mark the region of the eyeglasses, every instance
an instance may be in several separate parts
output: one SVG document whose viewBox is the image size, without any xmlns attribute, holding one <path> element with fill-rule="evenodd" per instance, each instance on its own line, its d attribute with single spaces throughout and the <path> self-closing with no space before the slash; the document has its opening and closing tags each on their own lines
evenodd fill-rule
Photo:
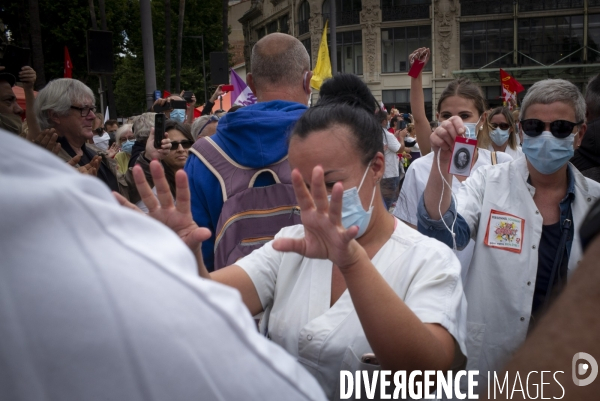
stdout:
<svg viewBox="0 0 600 401">
<path fill-rule="evenodd" d="M 564 120 L 558 120 L 551 122 L 545 122 L 538 119 L 526 119 L 520 121 L 521 127 L 525 134 L 531 137 L 535 137 L 541 135 L 545 130 L 547 124 L 549 125 L 551 134 L 557 138 L 563 139 L 569 136 L 572 132 L 574 127 L 583 123 L 583 121 L 576 123 Z"/>
<path fill-rule="evenodd" d="M 213 122 L 218 122 L 220 118 L 216 115 L 211 115 L 209 119 L 207 121 L 200 129 L 197 136 L 200 137 L 202 132 L 206 127 L 208 125 Z"/>
<path fill-rule="evenodd" d="M 183 148 L 183 149 L 187 149 L 191 148 L 194 142 L 189 140 L 185 140 L 183 141 L 171 141 L 171 150 L 177 150 L 179 147 L 180 144 Z"/>
<path fill-rule="evenodd" d="M 69 108 L 73 109 L 81 111 L 80 112 L 82 117 L 86 117 L 88 116 L 90 112 L 96 112 L 96 107 L 94 106 L 88 106 L 82 107 L 72 106 Z"/>
<path fill-rule="evenodd" d="M 498 128 L 498 127 L 502 130 L 506 130 L 510 129 L 510 125 L 507 123 L 490 123 L 490 126 L 494 129 Z"/>
</svg>

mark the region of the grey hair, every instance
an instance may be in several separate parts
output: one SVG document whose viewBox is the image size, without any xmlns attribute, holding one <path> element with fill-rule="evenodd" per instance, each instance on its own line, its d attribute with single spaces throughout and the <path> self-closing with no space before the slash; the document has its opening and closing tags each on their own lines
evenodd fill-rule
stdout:
<svg viewBox="0 0 600 401">
<path fill-rule="evenodd" d="M 193 121 L 191 128 L 191 132 L 195 142 L 197 140 L 200 133 L 199 131 L 203 128 L 205 127 L 205 126 L 212 116 L 210 115 L 204 115 Z M 227 113 L 220 113 L 216 115 L 220 118 Z M 219 123 L 216 120 L 215 123 Z"/>
<path fill-rule="evenodd" d="M 521 105 L 519 120 L 525 119 L 526 113 L 529 106 L 536 104 L 549 104 L 557 102 L 561 102 L 569 105 L 574 109 L 576 122 L 585 121 L 586 104 L 583 96 L 577 87 L 572 83 L 563 79 L 545 79 L 535 83 L 529 89 Z"/>
<path fill-rule="evenodd" d="M 121 136 L 129 131 L 132 131 L 133 124 L 125 124 L 120 127 L 117 130 L 115 134 L 115 141 L 119 146 Z"/>
<path fill-rule="evenodd" d="M 34 107 L 34 114 L 38 121 L 41 129 L 47 129 L 52 127 L 51 114 L 52 112 L 63 116 L 69 113 L 73 104 L 95 104 L 95 98 L 92 90 L 81 82 L 75 79 L 65 78 L 51 80 L 38 94 L 35 100 Z"/>
<path fill-rule="evenodd" d="M 251 60 L 251 71 L 254 84 L 257 88 L 266 85 L 272 85 L 295 86 L 300 84 L 303 77 L 303 73 L 310 70 L 310 58 L 303 44 L 297 39 L 292 36 L 280 33 L 273 33 L 266 36 L 257 42 L 252 49 Z M 282 43 L 274 47 L 272 43 L 275 40 L 281 40 Z M 280 47 L 281 51 L 272 50 Z M 279 38 L 273 36 L 278 34 Z"/>
<path fill-rule="evenodd" d="M 134 121 L 133 126 L 133 133 L 134 131 L 136 141 L 139 140 L 146 140 L 150 133 L 151 128 L 154 128 L 155 118 L 156 113 L 152 112 L 146 112 L 141 115 Z"/>
</svg>

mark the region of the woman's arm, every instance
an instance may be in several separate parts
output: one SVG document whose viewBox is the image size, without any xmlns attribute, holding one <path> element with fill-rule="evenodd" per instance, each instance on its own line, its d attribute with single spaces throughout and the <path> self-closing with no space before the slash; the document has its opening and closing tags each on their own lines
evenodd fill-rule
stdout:
<svg viewBox="0 0 600 401">
<path fill-rule="evenodd" d="M 425 111 L 425 105 L 422 81 L 422 71 L 417 78 L 411 77 L 410 102 L 415 133 L 421 154 L 423 156 L 427 155 L 431 150 L 430 140 L 431 130 L 428 118 Z M 423 61 L 426 65 L 430 57 L 430 50 L 427 48 L 419 48 L 412 53 L 409 57 L 409 61 L 412 67 L 412 62 L 416 59 Z"/>
<path fill-rule="evenodd" d="M 19 74 L 23 87 L 26 103 L 26 109 L 29 111 L 27 121 L 28 132 L 27 135 L 27 139 L 31 141 L 35 141 L 41 132 L 39 124 L 33 110 L 35 101 L 34 86 L 36 79 L 36 75 L 35 70 L 28 66 L 24 66 Z"/>
</svg>

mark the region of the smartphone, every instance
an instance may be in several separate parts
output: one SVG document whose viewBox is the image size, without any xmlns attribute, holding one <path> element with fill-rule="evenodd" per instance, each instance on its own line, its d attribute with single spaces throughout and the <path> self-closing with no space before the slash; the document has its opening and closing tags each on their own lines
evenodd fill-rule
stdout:
<svg viewBox="0 0 600 401">
<path fill-rule="evenodd" d="M 222 85 L 221 88 L 222 91 L 225 92 L 232 92 L 234 89 L 233 85 Z"/>
<path fill-rule="evenodd" d="M 403 115 L 402 113 L 403 120 L 407 123 L 411 123 L 410 114 L 406 113 L 404 113 Z"/>
<path fill-rule="evenodd" d="M 184 111 L 187 107 L 187 104 L 185 100 L 171 100 L 170 103 L 171 108 L 174 109 L 184 109 Z"/>
<path fill-rule="evenodd" d="M 19 75 L 22 67 L 30 65 L 29 59 L 30 59 L 30 48 L 24 48 L 12 45 L 6 45 L 3 57 L 2 64 L 5 68 L 4 73 L 9 73 L 15 76 L 16 81 L 20 83 Z"/>
<path fill-rule="evenodd" d="M 154 145 L 155 149 L 161 149 L 162 143 L 163 138 L 164 140 L 165 129 L 165 125 L 166 119 L 165 114 L 161 113 L 156 113 L 155 118 Z"/>
<path fill-rule="evenodd" d="M 192 101 L 193 92 L 191 91 L 184 91 L 183 96 L 186 102 L 191 103 Z"/>
</svg>

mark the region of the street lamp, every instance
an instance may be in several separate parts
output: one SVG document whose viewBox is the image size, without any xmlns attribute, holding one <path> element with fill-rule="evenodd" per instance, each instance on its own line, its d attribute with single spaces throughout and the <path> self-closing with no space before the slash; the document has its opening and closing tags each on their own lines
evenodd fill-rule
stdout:
<svg viewBox="0 0 600 401">
<path fill-rule="evenodd" d="M 202 56 L 203 76 L 204 85 L 205 103 L 205 107 L 208 102 L 207 91 L 207 83 L 206 78 L 205 63 L 204 48 L 204 44 L 203 35 L 199 35 L 201 36 L 184 36 L 185 38 L 200 39 L 201 39 L 202 43 Z"/>
</svg>

